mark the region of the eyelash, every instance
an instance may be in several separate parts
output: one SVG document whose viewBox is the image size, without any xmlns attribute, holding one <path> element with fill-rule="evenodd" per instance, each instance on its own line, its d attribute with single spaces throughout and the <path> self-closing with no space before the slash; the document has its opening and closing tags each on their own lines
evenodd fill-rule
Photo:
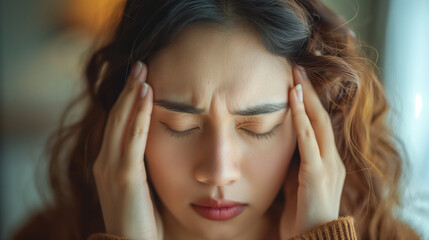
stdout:
<svg viewBox="0 0 429 240">
<path fill-rule="evenodd" d="M 260 134 L 254 133 L 245 129 L 241 129 L 244 131 L 249 135 L 252 137 L 257 139 L 258 140 L 262 140 L 262 138 L 267 139 L 268 139 L 275 135 L 275 131 L 278 126 L 283 125 L 281 124 L 277 124 L 273 129 L 268 132 Z M 165 125 L 164 125 L 169 132 L 171 137 L 184 138 L 192 134 L 191 132 L 195 129 L 195 128 L 184 131 L 177 131 L 173 130 Z"/>
<path fill-rule="evenodd" d="M 171 137 L 184 138 L 190 135 L 193 129 L 188 130 L 184 131 L 176 131 L 171 129 L 167 127 L 166 128 L 169 132 Z"/>
</svg>

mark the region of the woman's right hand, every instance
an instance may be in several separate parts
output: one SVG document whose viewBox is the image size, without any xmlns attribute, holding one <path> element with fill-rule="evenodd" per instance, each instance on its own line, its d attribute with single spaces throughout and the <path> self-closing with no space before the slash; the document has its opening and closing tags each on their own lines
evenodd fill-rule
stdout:
<svg viewBox="0 0 429 240">
<path fill-rule="evenodd" d="M 151 195 L 147 181 L 147 176 L 145 167 L 144 156 L 151 116 L 153 100 L 153 91 L 147 84 L 146 92 L 144 86 L 147 76 L 147 66 L 138 61 L 135 65 L 124 88 L 112 109 L 108 118 L 100 151 L 93 166 L 93 171 L 105 226 L 107 233 L 135 240 L 139 239 L 152 240 L 162 239 L 162 224 L 158 213 L 152 201 Z M 144 92 L 148 93 L 143 97 Z"/>
</svg>

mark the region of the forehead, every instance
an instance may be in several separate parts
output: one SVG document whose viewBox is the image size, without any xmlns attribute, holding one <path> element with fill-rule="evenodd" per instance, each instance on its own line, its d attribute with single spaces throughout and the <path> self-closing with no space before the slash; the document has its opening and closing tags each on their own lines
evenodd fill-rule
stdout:
<svg viewBox="0 0 429 240">
<path fill-rule="evenodd" d="M 243 107 L 264 102 L 276 102 L 285 101 L 287 88 L 293 84 L 290 66 L 286 59 L 272 54 L 266 50 L 260 38 L 252 32 L 243 28 L 227 29 L 221 27 L 194 25 L 186 28 L 178 35 L 172 44 L 162 50 L 149 61 L 148 83 L 154 88 L 154 95 L 156 99 L 163 99 L 178 100 L 200 107 L 209 106 L 215 95 L 232 105 L 228 107 Z"/>
</svg>

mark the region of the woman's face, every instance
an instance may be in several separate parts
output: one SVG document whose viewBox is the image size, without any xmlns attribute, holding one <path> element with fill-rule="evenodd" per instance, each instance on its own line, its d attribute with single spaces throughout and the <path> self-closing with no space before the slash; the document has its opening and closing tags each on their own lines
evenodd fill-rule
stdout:
<svg viewBox="0 0 429 240">
<path fill-rule="evenodd" d="M 243 29 L 228 30 L 221 28 L 195 25 L 187 28 L 176 38 L 173 44 L 159 52 L 149 63 L 148 82 L 154 90 L 154 103 L 146 151 L 146 166 L 151 180 L 164 208 L 162 213 L 166 228 L 181 234 L 195 235 L 208 239 L 230 239 L 239 235 L 253 227 L 257 229 L 258 224 L 268 217 L 266 213 L 282 186 L 296 143 L 296 137 L 288 104 L 288 89 L 293 86 L 291 67 L 286 60 L 269 53 L 256 35 Z M 192 206 L 204 199 L 229 200 L 245 204 L 241 214 L 226 220 L 214 220 L 202 216 Z M 181 135 L 171 133 L 169 129 L 188 132 Z M 272 134 L 257 138 L 252 135 L 272 132 Z"/>
</svg>

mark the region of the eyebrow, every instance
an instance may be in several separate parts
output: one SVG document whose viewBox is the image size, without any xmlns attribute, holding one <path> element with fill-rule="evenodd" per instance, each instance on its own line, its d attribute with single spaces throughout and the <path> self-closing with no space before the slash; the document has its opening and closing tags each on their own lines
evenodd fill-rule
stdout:
<svg viewBox="0 0 429 240">
<path fill-rule="evenodd" d="M 232 115 L 249 116 L 260 115 L 264 114 L 268 114 L 280 111 L 280 110 L 288 108 L 287 101 L 282 103 L 267 103 L 249 107 L 245 109 L 236 111 Z M 196 108 L 193 106 L 183 103 L 166 100 L 155 100 L 154 104 L 164 108 L 171 111 L 192 114 L 200 114 L 206 111 L 204 109 Z"/>
</svg>

